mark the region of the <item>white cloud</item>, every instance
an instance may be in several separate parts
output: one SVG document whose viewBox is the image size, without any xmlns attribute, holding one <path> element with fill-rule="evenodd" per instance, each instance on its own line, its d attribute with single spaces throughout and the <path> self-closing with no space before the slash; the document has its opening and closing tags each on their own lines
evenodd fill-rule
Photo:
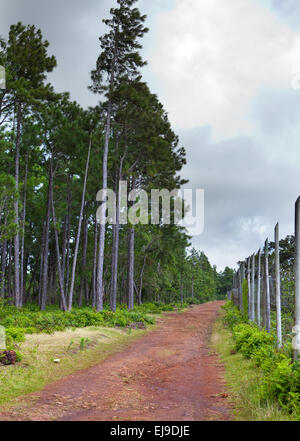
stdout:
<svg viewBox="0 0 300 441">
<path fill-rule="evenodd" d="M 281 21 L 267 8 L 250 0 L 177 0 L 175 7 L 171 10 L 160 13 L 158 18 L 156 42 L 150 56 L 149 64 L 152 71 L 160 80 L 162 88 L 160 96 L 169 112 L 172 123 L 178 127 L 189 128 L 206 125 L 211 125 L 213 129 L 213 137 L 219 139 L 253 132 L 256 123 L 251 117 L 250 109 L 252 100 L 265 87 L 274 88 L 291 89 L 292 70 L 300 59 L 300 34 L 292 31 L 285 23 Z"/>
</svg>

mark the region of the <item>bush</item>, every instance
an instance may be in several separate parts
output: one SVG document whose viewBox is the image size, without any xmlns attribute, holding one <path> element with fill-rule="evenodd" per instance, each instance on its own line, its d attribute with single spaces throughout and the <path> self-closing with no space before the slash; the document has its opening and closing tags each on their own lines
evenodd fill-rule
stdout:
<svg viewBox="0 0 300 441">
<path fill-rule="evenodd" d="M 233 327 L 233 335 L 236 343 L 235 345 L 235 349 L 243 354 L 247 358 L 252 358 L 256 351 L 262 348 L 272 348 L 274 343 L 274 337 L 266 332 L 265 330 L 259 330 L 255 325 L 245 324 L 240 324 Z"/>
<path fill-rule="evenodd" d="M 223 321 L 226 327 L 230 328 L 232 330 L 234 326 L 241 323 L 245 323 L 245 319 L 244 317 L 239 310 L 235 307 L 231 301 L 229 301 L 222 307 L 225 311 L 225 315 L 223 319 Z"/>
<path fill-rule="evenodd" d="M 300 363 L 292 361 L 292 352 L 290 343 L 286 344 L 282 350 L 277 351 L 275 345 L 276 339 L 274 335 L 268 333 L 264 330 L 260 330 L 254 323 L 245 323 L 245 318 L 230 301 L 224 306 L 225 312 L 224 323 L 232 330 L 235 343 L 235 350 L 241 352 L 245 358 L 252 359 L 262 370 L 264 374 L 261 386 L 261 399 L 265 401 L 270 400 L 275 400 L 284 408 L 295 415 L 295 419 L 300 419 L 299 409 L 300 407 Z"/>
<path fill-rule="evenodd" d="M 290 413 L 295 412 L 300 420 L 299 410 L 300 402 L 300 368 L 298 363 L 292 363 L 290 359 L 283 356 L 282 360 L 271 366 L 270 367 L 264 378 L 263 384 L 261 388 L 261 394 L 263 399 L 267 399 L 271 398 L 278 401 L 282 407 L 286 408 Z"/>
</svg>

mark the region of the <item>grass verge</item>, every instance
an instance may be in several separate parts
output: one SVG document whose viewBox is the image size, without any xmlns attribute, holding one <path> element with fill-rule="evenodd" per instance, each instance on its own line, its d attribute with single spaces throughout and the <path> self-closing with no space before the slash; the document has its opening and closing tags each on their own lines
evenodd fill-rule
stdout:
<svg viewBox="0 0 300 441">
<path fill-rule="evenodd" d="M 242 354 L 238 353 L 233 354 L 234 342 L 231 334 L 229 330 L 225 329 L 221 317 L 216 322 L 212 336 L 211 344 L 213 349 L 220 354 L 223 363 L 225 367 L 225 377 L 233 409 L 234 419 L 237 421 L 292 421 L 292 417 L 274 402 L 270 402 L 262 403 L 260 397 L 260 387 L 263 377 L 263 373 L 261 369 L 257 367 L 253 361 L 245 359 Z"/>
<path fill-rule="evenodd" d="M 50 335 L 46 334 L 34 334 L 26 336 L 26 340 L 21 346 L 23 358 L 21 363 L 11 366 L 0 366 L 0 410 L 5 412 L 10 406 L 14 405 L 20 396 L 41 390 L 46 385 L 82 369 L 85 369 L 102 361 L 111 354 L 120 351 L 129 344 L 140 337 L 154 327 L 150 326 L 147 331 L 140 330 L 99 327 L 92 327 L 71 329 L 56 332 Z M 59 363 L 55 363 L 54 359 L 60 359 Z"/>
</svg>

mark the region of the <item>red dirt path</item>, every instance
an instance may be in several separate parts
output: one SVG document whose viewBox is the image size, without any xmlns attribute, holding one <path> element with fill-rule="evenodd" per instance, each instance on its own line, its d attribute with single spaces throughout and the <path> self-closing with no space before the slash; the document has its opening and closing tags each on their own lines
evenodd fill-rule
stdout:
<svg viewBox="0 0 300 441">
<path fill-rule="evenodd" d="M 43 391 L 23 398 L 26 403 L 26 407 L 12 409 L 7 415 L 0 414 L 0 419 L 16 420 L 119 421 L 189 421 L 230 420 L 231 413 L 224 384 L 224 370 L 216 354 L 212 353 L 208 346 L 213 324 L 217 318 L 222 302 L 216 302 L 193 307 L 181 314 L 171 313 L 161 317 L 159 326 L 120 352 L 110 356 L 104 361 L 88 369 L 79 372 L 47 386 Z"/>
</svg>

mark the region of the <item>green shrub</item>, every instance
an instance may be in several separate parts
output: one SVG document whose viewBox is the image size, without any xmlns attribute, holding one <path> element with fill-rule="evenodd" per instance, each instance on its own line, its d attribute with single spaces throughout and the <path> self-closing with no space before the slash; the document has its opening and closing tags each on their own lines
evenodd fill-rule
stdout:
<svg viewBox="0 0 300 441">
<path fill-rule="evenodd" d="M 265 375 L 261 389 L 262 398 L 267 400 L 271 398 L 278 401 L 282 407 L 286 408 L 288 411 L 293 412 L 300 418 L 299 410 L 300 408 L 300 368 L 298 363 L 292 363 L 291 359 L 283 356 L 280 362 L 275 363 Z"/>
<path fill-rule="evenodd" d="M 261 400 L 266 401 L 272 400 L 276 401 L 284 408 L 293 414 L 293 418 L 300 420 L 300 364 L 292 362 L 292 348 L 290 342 L 286 343 L 284 347 L 279 351 L 275 348 L 276 339 L 274 335 L 266 332 L 266 330 L 261 330 L 253 323 L 249 323 L 241 322 L 246 319 L 230 301 L 224 306 L 225 312 L 224 323 L 232 329 L 233 337 L 235 341 L 235 350 L 241 352 L 245 358 L 252 359 L 263 371 L 263 379 L 260 387 L 261 393 Z"/>
<path fill-rule="evenodd" d="M 223 321 L 226 327 L 230 328 L 232 330 L 234 326 L 241 323 L 245 323 L 245 319 L 244 317 L 239 310 L 235 307 L 231 301 L 229 301 L 222 307 L 225 311 L 225 315 L 223 319 Z"/>
<path fill-rule="evenodd" d="M 248 319 L 248 283 L 246 279 L 243 280 L 242 289 L 243 309 L 243 314 L 246 320 Z"/>
<path fill-rule="evenodd" d="M 240 324 L 233 327 L 233 335 L 236 343 L 235 345 L 235 349 L 243 354 L 247 358 L 252 358 L 255 352 L 259 349 L 268 347 L 272 348 L 274 344 L 274 337 L 270 334 L 269 334 L 264 330 L 259 330 L 255 325 L 245 324 Z"/>
<path fill-rule="evenodd" d="M 24 330 L 25 329 L 12 327 L 10 328 L 6 328 L 6 341 L 8 347 L 14 343 L 19 343 L 25 341 Z"/>
</svg>

